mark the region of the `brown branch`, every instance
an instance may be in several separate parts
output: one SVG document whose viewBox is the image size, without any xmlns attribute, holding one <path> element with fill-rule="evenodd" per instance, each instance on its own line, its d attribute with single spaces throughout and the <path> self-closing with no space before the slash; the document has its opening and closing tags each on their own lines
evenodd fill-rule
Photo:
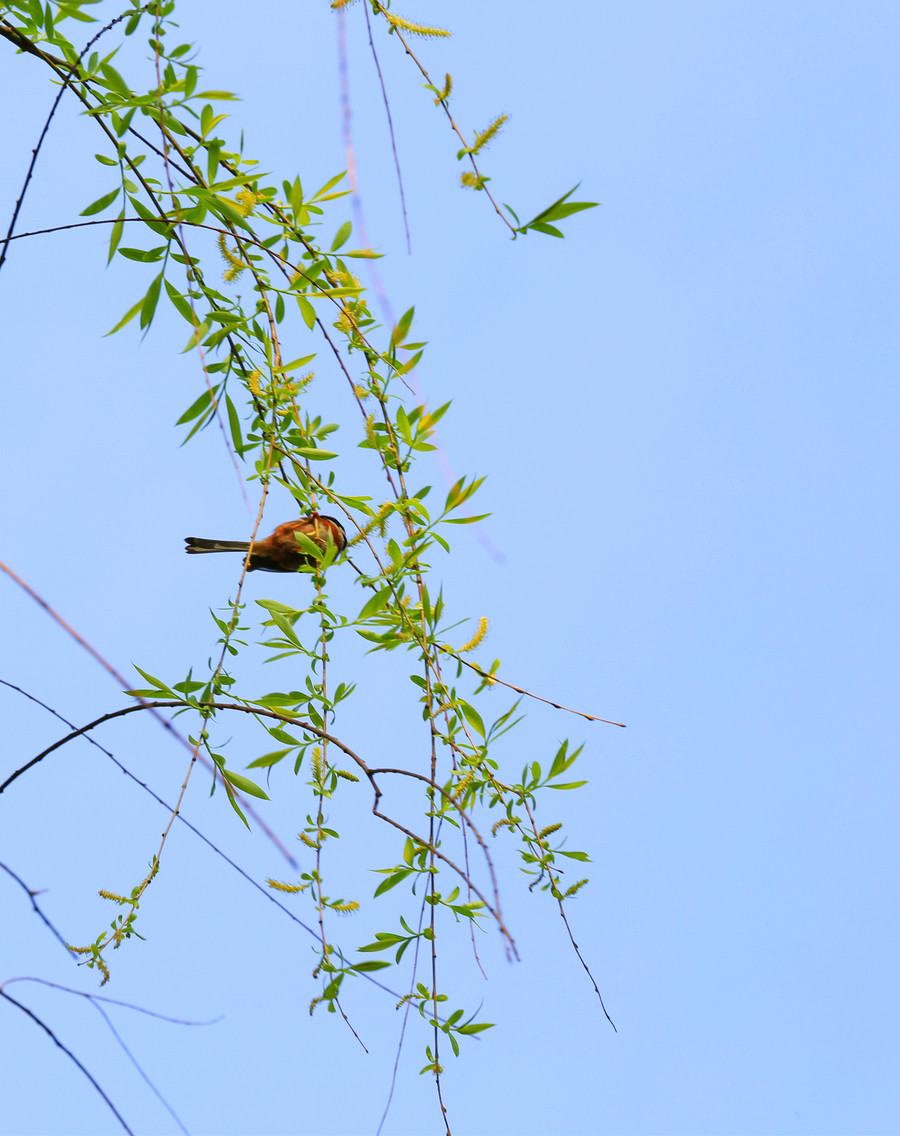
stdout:
<svg viewBox="0 0 900 1136">
<path fill-rule="evenodd" d="M 139 711 L 160 708 L 231 710 L 285 722 L 331 743 L 358 765 L 369 781 L 375 795 L 372 811 L 374 815 L 400 831 L 443 861 L 465 881 L 469 882 L 465 872 L 430 842 L 378 810 L 378 805 L 382 792 L 374 778 L 374 774 L 365 761 L 341 740 L 322 729 L 291 715 L 256 706 L 233 703 L 211 702 L 195 705 L 179 700 L 160 700 L 131 706 L 107 713 L 55 742 L 11 774 L 0 786 L 0 795 L 11 784 L 28 770 L 65 744 L 104 723 Z M 499 911 L 494 908 L 477 887 L 472 883 L 473 890 L 496 922 L 504 938 L 518 957 L 512 937 L 507 929 Z M 421 775 L 401 770 L 390 770 L 417 779 L 423 779 L 444 796 L 464 815 L 461 809 L 439 785 Z"/>
<path fill-rule="evenodd" d="M 36 903 L 35 896 L 40 893 L 33 890 L 27 886 L 23 880 L 4 863 L 0 862 L 0 867 L 14 880 L 18 883 L 28 896 L 34 911 L 41 919 L 50 931 L 68 952 L 65 938 L 60 933 L 44 913 L 40 906 Z"/>
<path fill-rule="evenodd" d="M 392 25 L 392 33 L 396 35 L 403 46 L 408 56 L 412 59 L 429 86 L 435 86 L 426 70 L 411 49 L 396 25 Z M 446 115 L 451 127 L 460 140 L 464 149 L 469 150 L 468 143 L 456 124 L 448 108 L 446 99 L 441 99 L 440 104 Z M 510 223 L 485 185 L 481 183 L 481 189 L 491 202 L 497 214 L 506 226 L 515 234 L 515 227 Z M 482 177 L 473 156 L 470 152 L 468 156 L 475 174 L 481 182 Z M 376 0 L 372 0 L 374 6 L 380 11 L 382 15 L 387 16 L 387 10 Z"/>
<path fill-rule="evenodd" d="M 616 1033 L 618 1032 L 616 1026 L 607 1010 L 600 991 L 591 971 L 583 957 L 575 940 L 567 917 L 564 910 L 562 900 L 558 899 L 560 914 L 564 923 L 573 948 L 580 962 L 592 984 L 605 1016 Z"/>
<path fill-rule="evenodd" d="M 388 123 L 392 150 L 398 181 L 408 251 L 411 255 L 411 242 L 402 176 L 399 162 L 391 113 L 385 83 L 373 39 L 368 4 L 367 2 L 364 7 L 369 43 L 378 76 Z M 343 33 L 343 11 L 338 10 L 339 25 Z"/>
<path fill-rule="evenodd" d="M 130 683 L 85 640 L 38 594 L 6 565 L 0 560 L 0 569 L 4 572 L 15 582 L 40 606 L 120 684 L 122 689 L 127 689 Z M 276 835 L 244 797 L 235 791 L 243 807 L 260 827 L 270 841 L 276 846 L 292 867 L 297 868 L 299 864 Z M 192 753 L 194 748 L 191 744 L 164 715 L 157 712 L 144 700 L 139 699 L 140 703 L 150 709 L 153 716 L 172 736 Z M 209 772 L 215 773 L 215 766 L 203 755 L 198 755 L 199 760 Z"/>
<path fill-rule="evenodd" d="M 590 721 L 597 721 L 625 728 L 625 724 L 611 720 L 606 719 L 573 709 L 557 703 L 500 679 L 495 675 L 485 671 L 477 665 L 466 660 L 448 646 L 438 644 L 438 649 L 448 654 L 462 664 L 470 668 L 480 675 L 490 683 L 498 683 L 518 693 L 565 711 L 582 717 Z"/>
<path fill-rule="evenodd" d="M 58 1048 L 62 1050 L 79 1069 L 90 1082 L 116 1117 L 124 1130 L 133 1136 L 133 1132 L 107 1095 L 96 1080 L 74 1054 L 71 1050 L 66 1047 L 46 1024 L 30 1010 L 7 994 L 0 985 L 0 996 L 18 1008 L 42 1028 Z"/>
<path fill-rule="evenodd" d="M 16 202 L 8 229 L 0 251 L 0 270 L 2 268 L 7 256 L 8 245 L 13 236 L 14 228 L 30 182 L 41 147 L 49 129 L 52 120 L 66 89 L 65 83 L 60 88 L 45 122 L 36 146 L 32 152 L 32 156 L 20 194 Z M 0 34 L 21 48 L 42 58 L 43 54 L 36 50 L 29 40 L 20 33 L 16 36 L 12 34 L 15 30 L 8 25 L 0 28 Z M 87 52 L 101 36 L 126 17 L 142 9 L 129 9 L 111 21 L 94 36 L 85 46 L 77 58 L 78 65 Z"/>
</svg>

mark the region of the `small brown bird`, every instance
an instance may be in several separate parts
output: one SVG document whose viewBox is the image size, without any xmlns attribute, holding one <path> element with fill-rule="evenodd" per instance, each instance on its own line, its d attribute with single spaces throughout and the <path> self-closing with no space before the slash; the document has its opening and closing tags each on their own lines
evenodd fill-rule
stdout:
<svg viewBox="0 0 900 1136">
<path fill-rule="evenodd" d="M 275 572 L 293 572 L 302 567 L 308 567 L 314 564 L 313 556 L 302 551 L 293 533 L 302 533 L 324 550 L 330 540 L 339 552 L 343 550 L 347 542 L 344 527 L 333 517 L 313 513 L 297 520 L 286 522 L 276 527 L 268 538 L 253 541 L 247 570 L 261 570 Z M 225 541 L 202 538 L 187 537 L 185 551 L 189 554 L 221 552 L 241 552 L 246 554 L 251 548 L 250 541 Z"/>
</svg>

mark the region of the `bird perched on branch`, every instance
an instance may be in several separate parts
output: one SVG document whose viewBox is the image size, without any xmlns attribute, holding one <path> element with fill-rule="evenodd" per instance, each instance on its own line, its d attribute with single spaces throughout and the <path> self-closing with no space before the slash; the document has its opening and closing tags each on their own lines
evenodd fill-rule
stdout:
<svg viewBox="0 0 900 1136">
<path fill-rule="evenodd" d="M 316 562 L 311 554 L 303 551 L 294 534 L 298 533 L 306 536 L 324 551 L 330 542 L 340 553 L 347 543 L 345 531 L 341 523 L 332 517 L 313 513 L 294 521 L 288 521 L 276 527 L 272 534 L 264 539 L 253 541 L 247 570 L 260 570 L 276 572 L 293 572 L 302 567 L 311 567 Z M 251 548 L 251 543 L 247 541 L 227 541 L 187 537 L 185 551 L 189 554 L 224 552 L 236 552 L 247 553 Z"/>
</svg>

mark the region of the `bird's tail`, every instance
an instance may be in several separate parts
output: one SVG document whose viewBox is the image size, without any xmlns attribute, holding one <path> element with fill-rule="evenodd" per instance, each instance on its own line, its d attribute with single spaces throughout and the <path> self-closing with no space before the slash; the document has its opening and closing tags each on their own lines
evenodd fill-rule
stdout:
<svg viewBox="0 0 900 1136">
<path fill-rule="evenodd" d="M 247 541 L 236 541 L 216 540 L 203 538 L 189 537 L 186 540 L 186 552 L 190 554 L 222 552 L 248 552 L 251 545 Z"/>
</svg>

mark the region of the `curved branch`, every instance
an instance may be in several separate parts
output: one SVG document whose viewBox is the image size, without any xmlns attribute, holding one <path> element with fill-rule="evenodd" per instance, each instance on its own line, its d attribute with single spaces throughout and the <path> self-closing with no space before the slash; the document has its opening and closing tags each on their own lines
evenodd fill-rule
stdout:
<svg viewBox="0 0 900 1136">
<path fill-rule="evenodd" d="M 434 854 L 466 881 L 494 918 L 500 931 L 518 958 L 514 941 L 506 927 L 499 909 L 495 908 L 457 865 L 431 843 L 379 811 L 378 805 L 382 792 L 374 778 L 374 773 L 363 759 L 341 740 L 322 729 L 291 715 L 251 705 L 213 702 L 195 705 L 179 700 L 161 700 L 127 707 L 105 714 L 54 743 L 11 774 L 0 786 L 0 794 L 26 771 L 69 742 L 108 721 L 144 710 L 167 708 L 193 709 L 202 712 L 205 707 L 211 710 L 232 710 L 285 722 L 332 744 L 358 765 L 370 783 L 374 792 L 373 815 L 401 831 L 411 839 Z M 477 834 L 471 821 L 439 784 L 412 771 L 390 770 L 390 772 L 403 773 L 411 777 L 424 780 L 452 803 Z"/>
<path fill-rule="evenodd" d="M 590 721 L 597 721 L 625 728 L 626 724 L 606 719 L 564 706 L 505 681 L 485 671 L 477 665 L 463 658 L 456 652 L 444 645 L 437 644 L 438 649 L 449 655 L 462 664 L 473 670 L 491 683 L 498 683 L 520 694 L 542 702 L 556 708 L 582 717 Z"/>
<path fill-rule="evenodd" d="M 133 1136 L 133 1131 L 128 1125 L 97 1081 L 77 1058 L 72 1051 L 65 1046 L 47 1025 L 30 1010 L 6 993 L 0 985 L 0 996 L 18 1008 L 42 1028 L 58 1048 L 62 1050 L 79 1069 L 90 1082 L 113 1113 L 125 1131 Z"/>
</svg>

